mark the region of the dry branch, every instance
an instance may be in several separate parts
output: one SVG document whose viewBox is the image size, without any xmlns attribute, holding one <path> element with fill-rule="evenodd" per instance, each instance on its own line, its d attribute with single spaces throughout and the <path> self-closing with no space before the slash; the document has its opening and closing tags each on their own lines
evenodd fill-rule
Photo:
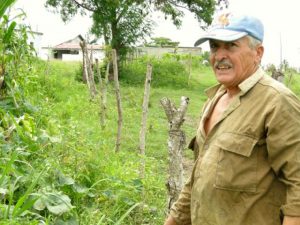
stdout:
<svg viewBox="0 0 300 225">
<path fill-rule="evenodd" d="M 186 112 L 189 101 L 188 97 L 181 97 L 181 103 L 179 108 L 177 109 L 173 103 L 167 98 L 161 99 L 161 103 L 165 111 L 169 124 L 169 137 L 168 141 L 169 161 L 169 175 L 168 180 L 166 184 L 168 191 L 168 210 L 177 199 L 182 188 L 183 184 L 183 172 L 182 153 L 185 143 L 185 134 L 180 128 L 184 121 L 184 117 Z"/>
</svg>

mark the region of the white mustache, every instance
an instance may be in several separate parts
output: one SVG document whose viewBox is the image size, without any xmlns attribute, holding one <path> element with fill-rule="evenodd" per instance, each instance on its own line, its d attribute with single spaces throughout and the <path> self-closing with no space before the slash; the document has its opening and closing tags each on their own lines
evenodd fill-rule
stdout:
<svg viewBox="0 0 300 225">
<path fill-rule="evenodd" d="M 232 67 L 233 66 L 232 63 L 227 60 L 222 60 L 220 61 L 216 61 L 214 64 L 214 68 L 221 67 Z"/>
</svg>

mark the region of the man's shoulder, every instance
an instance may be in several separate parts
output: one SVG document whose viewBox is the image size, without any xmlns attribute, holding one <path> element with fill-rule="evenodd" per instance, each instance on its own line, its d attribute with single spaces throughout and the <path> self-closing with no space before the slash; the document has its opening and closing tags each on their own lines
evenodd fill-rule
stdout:
<svg viewBox="0 0 300 225">
<path fill-rule="evenodd" d="M 267 99 L 272 102 L 278 104 L 282 103 L 283 104 L 284 104 L 288 102 L 293 102 L 299 106 L 300 108 L 300 101 L 299 97 L 283 84 L 269 76 L 270 75 L 265 74 L 259 81 L 257 84 L 257 88 L 262 89 L 258 92 L 263 94 L 265 99 Z"/>
<path fill-rule="evenodd" d="M 274 79 L 270 76 L 266 74 L 265 73 L 259 81 L 258 84 L 260 84 L 261 87 L 266 89 L 266 91 L 274 92 L 272 93 L 275 94 L 277 93 L 280 94 L 290 94 L 292 93 L 290 89 L 289 89 L 282 83 Z"/>
</svg>

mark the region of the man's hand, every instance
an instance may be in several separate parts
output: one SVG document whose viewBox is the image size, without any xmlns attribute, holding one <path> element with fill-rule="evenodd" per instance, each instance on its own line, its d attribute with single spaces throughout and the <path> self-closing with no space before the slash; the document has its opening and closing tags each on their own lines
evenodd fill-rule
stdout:
<svg viewBox="0 0 300 225">
<path fill-rule="evenodd" d="M 177 225 L 177 224 L 174 219 L 170 216 L 169 216 L 165 222 L 164 225 Z"/>
<path fill-rule="evenodd" d="M 300 225 L 300 217 L 295 217 L 285 216 L 284 218 L 283 225 Z"/>
</svg>

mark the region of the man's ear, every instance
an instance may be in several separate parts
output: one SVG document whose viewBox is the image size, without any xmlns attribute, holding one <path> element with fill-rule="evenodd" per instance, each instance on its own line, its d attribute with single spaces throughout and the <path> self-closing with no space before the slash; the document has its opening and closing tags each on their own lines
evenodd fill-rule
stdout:
<svg viewBox="0 0 300 225">
<path fill-rule="evenodd" d="M 264 48 L 260 43 L 257 47 L 256 45 L 256 57 L 255 62 L 256 60 L 257 64 L 260 64 L 262 58 L 264 53 Z"/>
</svg>

